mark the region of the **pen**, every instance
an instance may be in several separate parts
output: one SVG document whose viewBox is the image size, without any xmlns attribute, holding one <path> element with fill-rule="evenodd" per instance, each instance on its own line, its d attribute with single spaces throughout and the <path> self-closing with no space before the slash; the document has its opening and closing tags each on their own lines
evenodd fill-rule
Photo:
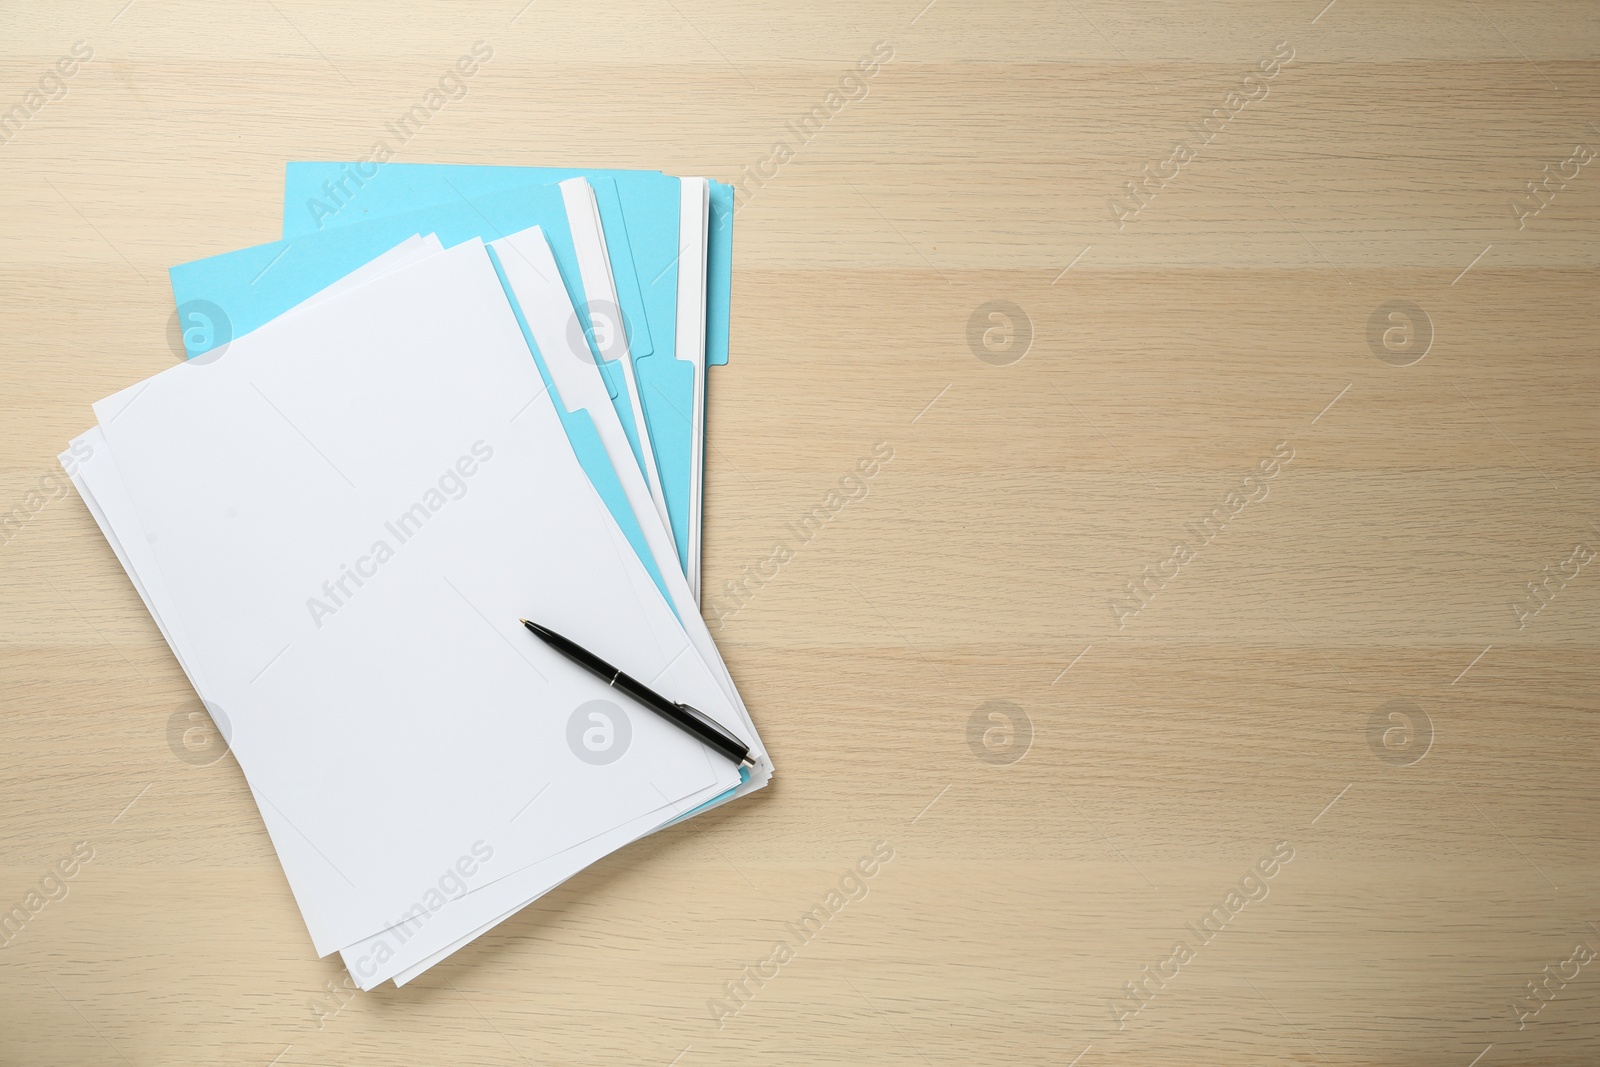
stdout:
<svg viewBox="0 0 1600 1067">
<path fill-rule="evenodd" d="M 753 764 L 746 745 L 706 715 L 690 705 L 669 700 L 571 640 L 541 625 L 522 619 L 523 625 L 552 648 L 622 692 L 643 704 L 684 731 L 738 764 Z"/>
</svg>

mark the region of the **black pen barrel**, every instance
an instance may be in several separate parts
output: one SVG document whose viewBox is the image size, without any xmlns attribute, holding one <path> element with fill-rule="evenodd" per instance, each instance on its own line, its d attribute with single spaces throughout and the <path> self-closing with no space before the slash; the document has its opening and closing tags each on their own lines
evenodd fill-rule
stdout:
<svg viewBox="0 0 1600 1067">
<path fill-rule="evenodd" d="M 698 739 L 740 765 L 749 760 L 749 748 L 705 714 L 689 705 L 668 700 L 568 638 L 538 624 L 522 619 L 523 625 L 552 648 L 622 692 L 655 711 Z"/>
<path fill-rule="evenodd" d="M 736 763 L 743 763 L 748 757 L 748 748 L 702 712 L 689 705 L 669 701 L 623 672 L 618 672 L 612 686 L 672 721 L 707 745 L 716 749 Z"/>
</svg>

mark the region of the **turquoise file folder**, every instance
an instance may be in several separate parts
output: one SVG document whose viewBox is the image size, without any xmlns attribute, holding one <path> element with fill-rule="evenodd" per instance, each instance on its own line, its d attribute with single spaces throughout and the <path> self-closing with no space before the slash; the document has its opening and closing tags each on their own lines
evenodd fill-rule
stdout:
<svg viewBox="0 0 1600 1067">
<path fill-rule="evenodd" d="M 693 447 L 693 368 L 675 353 L 679 242 L 678 181 L 659 172 L 438 164 L 383 164 L 369 178 L 357 172 L 355 162 L 291 162 L 286 168 L 284 226 L 285 237 L 344 227 L 351 222 L 432 202 L 487 193 L 532 181 L 555 182 L 582 175 L 595 186 L 640 390 L 643 409 L 679 558 L 687 569 Z M 711 222 L 707 253 L 707 365 L 725 365 L 728 359 L 733 205 L 733 188 L 711 181 Z M 615 182 L 615 201 L 599 193 L 603 182 Z M 642 297 L 642 317 L 630 308 L 630 293 Z M 643 350 L 635 338 L 647 338 Z"/>
<path fill-rule="evenodd" d="M 184 337 L 191 359 L 268 322 L 415 234 L 436 233 L 446 247 L 477 237 L 489 242 L 536 225 L 544 232 L 570 297 L 582 320 L 587 307 L 563 200 L 556 185 L 541 185 L 456 200 L 301 237 L 248 248 L 173 267 L 169 272 L 180 316 L 185 308 L 213 306 L 207 314 L 231 328 L 204 333 L 190 330 Z M 674 604 L 588 412 L 566 408 L 508 287 L 507 292 L 539 370 L 581 465 L 670 608 Z M 613 397 L 619 394 L 614 380 L 607 380 Z M 595 352 L 596 364 L 606 367 Z"/>
</svg>

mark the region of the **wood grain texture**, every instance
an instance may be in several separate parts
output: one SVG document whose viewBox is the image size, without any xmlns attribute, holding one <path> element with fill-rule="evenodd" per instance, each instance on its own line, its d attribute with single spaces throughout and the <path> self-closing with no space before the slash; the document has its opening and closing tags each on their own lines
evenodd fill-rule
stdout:
<svg viewBox="0 0 1600 1067">
<path fill-rule="evenodd" d="M 1600 373 L 1595 332 L 1600 165 L 1562 162 L 1600 146 L 1600 13 L 1582 0 L 1124 4 L 1104 0 L 781 5 L 713 0 L 584 4 L 143 0 L 47 5 L 0 1 L 0 113 L 82 39 L 95 56 L 0 147 L 0 509 L 25 509 L 0 548 L 0 911 L 14 907 L 81 841 L 94 858 L 0 950 L 0 1064 L 1097 1064 L 1591 1064 L 1600 1061 L 1600 963 L 1566 964 L 1579 943 L 1599 950 L 1600 562 L 1580 569 L 1520 629 L 1513 603 L 1580 544 L 1600 549 Z M 236 763 L 179 760 L 168 727 L 197 701 L 81 502 L 52 479 L 56 453 L 92 420 L 89 403 L 172 363 L 165 267 L 277 235 L 285 159 L 357 157 L 480 39 L 494 57 L 398 154 L 404 160 L 644 167 L 746 182 L 736 224 L 731 365 L 711 374 L 706 531 L 706 614 L 780 768 L 772 789 L 611 856 L 405 989 L 328 997 L 340 966 L 315 958 Z M 728 993 L 880 841 L 894 857 L 740 1006 Z M 1212 938 L 1191 930 L 1282 841 L 1294 852 Z M 809 538 L 795 531 L 876 447 L 894 457 Z M 1112 203 L 1148 166 L 1169 174 L 1120 225 Z M 792 127 L 843 85 L 857 96 L 805 140 Z M 862 92 L 843 80 L 882 41 L 894 52 Z M 1518 1026 L 1529 982 L 1572 970 Z M 1245 82 L 1282 44 L 1294 54 L 1271 79 Z"/>
</svg>

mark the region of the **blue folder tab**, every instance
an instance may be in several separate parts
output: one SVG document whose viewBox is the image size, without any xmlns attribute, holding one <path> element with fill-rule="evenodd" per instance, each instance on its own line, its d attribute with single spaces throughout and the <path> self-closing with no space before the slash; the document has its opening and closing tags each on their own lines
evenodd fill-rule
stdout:
<svg viewBox="0 0 1600 1067">
<path fill-rule="evenodd" d="M 675 355 L 680 213 L 678 181 L 659 172 L 438 164 L 368 164 L 374 174 L 357 173 L 357 163 L 292 161 L 286 169 L 284 231 L 286 237 L 346 226 L 351 222 L 464 195 L 475 196 L 534 181 L 556 182 L 579 176 L 587 178 L 596 191 L 645 414 L 679 560 L 687 564 L 692 477 L 694 388 L 692 367 Z M 734 190 L 730 186 L 711 181 L 711 222 L 707 255 L 707 364 L 727 364 Z"/>
<path fill-rule="evenodd" d="M 185 338 L 191 359 L 261 326 L 414 235 L 435 233 L 446 247 L 475 238 L 491 241 L 539 225 L 550 246 L 563 283 L 593 344 L 576 256 L 561 194 L 557 186 L 532 186 L 423 208 L 302 237 L 235 251 L 171 268 L 170 275 L 178 307 L 210 307 L 210 315 L 232 329 L 217 329 L 202 337 L 192 330 Z M 507 294 L 578 460 L 669 606 L 674 604 L 588 412 L 566 409 L 508 287 Z"/>
<path fill-rule="evenodd" d="M 283 237 L 290 238 L 463 197 L 473 197 L 534 184 L 553 184 L 575 177 L 587 178 L 594 188 L 608 245 L 615 249 L 617 241 L 645 240 L 647 248 L 635 248 L 630 256 L 613 255 L 613 272 L 631 349 L 636 356 L 650 354 L 656 342 L 635 261 L 658 261 L 660 250 L 647 246 L 663 244 L 675 250 L 677 223 L 676 181 L 656 172 L 426 164 L 366 164 L 377 172 L 356 185 L 358 164 L 334 162 L 291 162 L 286 167 Z M 671 202 L 671 232 L 659 230 L 660 208 Z M 624 218 L 624 203 L 632 206 L 634 217 Z M 668 290 L 675 293 L 675 273 Z M 644 280 L 654 285 L 654 274 Z"/>
<path fill-rule="evenodd" d="M 734 209 L 734 191 L 733 186 L 710 180 L 711 222 L 707 256 L 707 311 L 706 339 L 708 365 L 727 365 L 729 352 L 732 233 Z"/>
</svg>

